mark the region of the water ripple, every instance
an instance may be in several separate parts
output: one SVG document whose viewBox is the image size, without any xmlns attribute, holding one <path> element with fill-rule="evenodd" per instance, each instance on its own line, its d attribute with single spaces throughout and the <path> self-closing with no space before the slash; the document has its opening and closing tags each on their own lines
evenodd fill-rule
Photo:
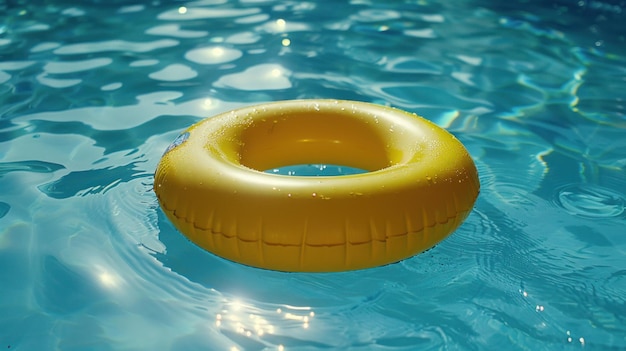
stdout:
<svg viewBox="0 0 626 351">
<path fill-rule="evenodd" d="M 0 200 L 0 219 L 6 215 L 9 211 L 11 207 L 8 203 L 2 202 Z"/>
<path fill-rule="evenodd" d="M 198 72 L 197 72 L 188 66 L 181 64 L 171 64 L 160 70 L 156 72 L 150 73 L 148 76 L 152 79 L 163 81 L 173 82 L 180 81 L 188 80 L 194 78 L 198 76 Z"/>
<path fill-rule="evenodd" d="M 191 50 L 185 53 L 185 58 L 190 61 L 201 64 L 209 65 L 210 64 L 220 64 L 228 62 L 233 61 L 241 57 L 243 54 L 241 50 L 234 49 L 221 46 L 208 46 L 210 47 L 199 48 Z"/>
<path fill-rule="evenodd" d="M 146 34 L 155 35 L 159 35 L 170 36 L 178 38 L 196 38 L 205 37 L 210 33 L 207 31 L 199 31 L 187 30 L 181 29 L 181 26 L 176 24 L 171 24 L 167 25 L 162 25 L 156 26 L 146 30 Z"/>
<path fill-rule="evenodd" d="M 204 8 L 180 7 L 180 8 L 163 12 L 157 16 L 158 19 L 163 20 L 168 20 L 187 21 L 203 19 L 219 19 L 237 17 L 252 15 L 260 12 L 260 9 L 256 8 L 237 9 L 235 8 Z"/>
<path fill-rule="evenodd" d="M 163 39 L 147 42 L 134 42 L 122 40 L 113 40 L 94 42 L 73 44 L 63 45 L 53 51 L 55 54 L 62 55 L 67 55 L 90 54 L 104 52 L 130 52 L 143 53 L 165 48 L 173 47 L 178 45 L 180 41 L 169 39 Z"/>
<path fill-rule="evenodd" d="M 554 201 L 557 205 L 561 207 L 571 214 L 588 218 L 604 218 L 619 217 L 623 215 L 626 208 L 626 197 L 613 190 L 596 185 L 584 184 L 567 184 L 556 190 Z"/>
<path fill-rule="evenodd" d="M 217 87 L 220 87 L 247 91 L 256 90 L 278 90 L 291 88 L 292 84 L 289 78 L 291 72 L 280 65 L 274 64 L 260 64 L 251 67 L 242 72 L 224 75 L 213 84 Z"/>
<path fill-rule="evenodd" d="M 64 168 L 64 166 L 55 163 L 40 161 L 17 161 L 15 162 L 4 162 L 0 163 L 0 177 L 4 176 L 10 172 L 24 172 L 47 173 L 51 173 Z"/>
<path fill-rule="evenodd" d="M 112 63 L 112 58 L 95 58 L 97 59 L 82 60 L 78 61 L 64 62 L 52 62 L 48 63 L 43 67 L 44 71 L 50 74 L 59 74 L 72 73 L 90 70 L 101 67 L 106 66 Z"/>
</svg>

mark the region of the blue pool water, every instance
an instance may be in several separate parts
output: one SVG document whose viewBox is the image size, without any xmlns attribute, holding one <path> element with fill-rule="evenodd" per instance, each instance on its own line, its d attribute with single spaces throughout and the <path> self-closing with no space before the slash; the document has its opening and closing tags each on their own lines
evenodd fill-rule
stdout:
<svg viewBox="0 0 626 351">
<path fill-rule="evenodd" d="M 623 1 L 363 0 L 341 1 L 204 0 L 196 1 L 0 1 L 0 350 L 497 350 L 626 349 L 626 5 Z M 478 167 L 483 188 L 474 210 L 459 230 L 435 248 L 400 263 L 362 271 L 327 274 L 290 274 L 249 268 L 216 257 L 194 246 L 173 228 L 159 208 L 152 188 L 154 167 L 170 142 L 186 127 L 204 117 L 253 103 L 296 98 L 352 99 L 390 105 L 418 113 L 451 131 L 466 145 Z M 313 172 L 310 166 L 285 172 Z"/>
</svg>

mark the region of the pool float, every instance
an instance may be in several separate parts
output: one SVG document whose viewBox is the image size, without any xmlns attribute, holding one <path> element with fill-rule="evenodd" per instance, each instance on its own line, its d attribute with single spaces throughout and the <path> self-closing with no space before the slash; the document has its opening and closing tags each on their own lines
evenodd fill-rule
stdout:
<svg viewBox="0 0 626 351">
<path fill-rule="evenodd" d="M 480 187 L 476 168 L 465 147 L 451 134 L 421 117 L 396 109 L 363 102 L 328 100 L 293 100 L 251 106 L 228 112 L 198 122 L 185 131 L 167 148 L 155 171 L 154 190 L 163 211 L 176 228 L 195 244 L 223 258 L 251 266 L 274 270 L 298 272 L 326 272 L 362 269 L 400 261 L 430 248 L 451 234 L 469 214 L 478 195 Z M 291 176 L 272 174 L 263 171 L 297 164 L 324 164 L 343 165 L 363 169 L 366 173 L 336 176 Z"/>
</svg>

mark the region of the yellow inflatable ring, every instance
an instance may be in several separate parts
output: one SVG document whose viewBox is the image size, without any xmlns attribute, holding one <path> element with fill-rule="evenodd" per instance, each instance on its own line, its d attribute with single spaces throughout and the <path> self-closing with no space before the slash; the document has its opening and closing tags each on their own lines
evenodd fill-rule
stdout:
<svg viewBox="0 0 626 351">
<path fill-rule="evenodd" d="M 392 108 L 362 102 L 327 100 L 297 100 L 271 103 L 243 108 L 200 121 L 182 133 L 163 155 L 155 174 L 154 189 L 164 213 L 182 233 L 199 246 L 221 257 L 247 265 L 281 271 L 323 272 L 362 269 L 400 261 L 430 248 L 453 232 L 469 214 L 478 195 L 480 187 L 476 168 L 464 146 L 451 134 L 423 118 Z M 331 164 L 355 167 L 369 171 L 361 174 L 312 177 L 276 175 L 262 172 L 269 169 L 296 164 Z"/>
</svg>

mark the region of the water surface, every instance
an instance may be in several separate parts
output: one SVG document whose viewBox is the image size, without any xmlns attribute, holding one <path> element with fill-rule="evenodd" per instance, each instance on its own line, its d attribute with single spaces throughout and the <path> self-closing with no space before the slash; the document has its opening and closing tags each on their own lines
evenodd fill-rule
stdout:
<svg viewBox="0 0 626 351">
<path fill-rule="evenodd" d="M 0 3 L 0 267 L 0 348 L 15 350 L 495 350 L 626 349 L 626 213 L 625 22 L 623 1 L 396 1 L 233 1 L 75 2 L 55 0 L 44 3 Z M 292 274 L 260 270 L 225 261 L 194 246 L 172 227 L 158 207 L 152 188 L 154 168 L 166 147 L 183 129 L 202 118 L 252 103 L 299 98 L 351 99 L 390 105 L 423 115 L 456 135 L 467 147 L 478 166 L 482 188 L 474 212 L 451 237 L 425 253 L 393 265 L 354 272 L 327 274 Z"/>
</svg>

